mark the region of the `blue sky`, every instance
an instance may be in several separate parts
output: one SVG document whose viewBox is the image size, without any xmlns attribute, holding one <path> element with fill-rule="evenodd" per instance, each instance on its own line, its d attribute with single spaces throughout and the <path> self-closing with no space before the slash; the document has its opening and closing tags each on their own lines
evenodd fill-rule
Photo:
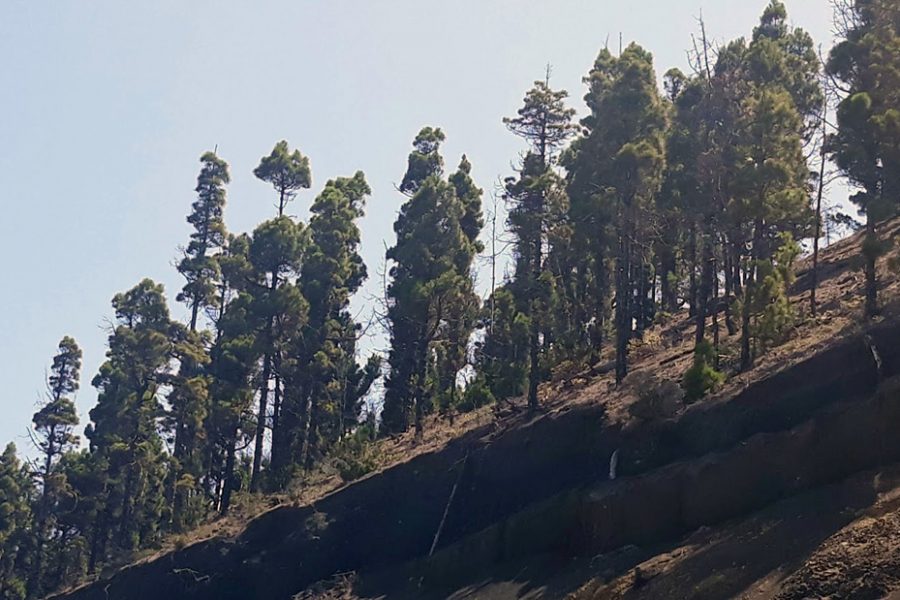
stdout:
<svg viewBox="0 0 900 600">
<path fill-rule="evenodd" d="M 0 4 L 0 247 L 4 288 L 0 298 L 0 439 L 27 448 L 26 426 L 42 393 L 47 367 L 61 336 L 73 335 L 84 349 L 84 373 L 77 404 L 83 424 L 96 396 L 90 382 L 104 356 L 111 297 L 147 276 L 165 284 L 176 316 L 186 313 L 173 299 L 182 282 L 172 266 L 190 231 L 185 219 L 191 203 L 201 153 L 216 146 L 233 170 L 226 216 L 230 231 L 245 231 L 274 214 L 273 194 L 251 174 L 260 157 L 283 137 L 311 158 L 314 188 L 300 195 L 289 211 L 304 220 L 311 200 L 327 179 L 364 169 L 373 191 L 362 225 L 364 254 L 372 277 L 355 302 L 360 311 L 382 286 L 378 273 L 385 245 L 392 243 L 392 221 L 403 199 L 392 186 L 402 178 L 410 142 L 421 125 L 441 126 L 448 136 L 443 152 L 451 168 L 465 151 L 477 182 L 488 191 L 509 169 L 522 145 L 502 127 L 501 117 L 515 113 L 524 91 L 553 64 L 552 85 L 570 90 L 572 105 L 582 111 L 583 77 L 606 40 L 616 48 L 620 31 L 626 43 L 634 39 L 654 53 L 658 74 L 675 65 L 687 71 L 686 55 L 702 9 L 710 35 L 719 41 L 749 34 L 768 0 L 559 0 L 549 1 L 501 0 L 318 0 L 267 0 L 252 3 L 235 0 L 56 1 L 6 0 Z M 831 12 L 828 0 L 786 0 L 792 22 L 807 29 L 827 50 L 831 41 Z"/>
</svg>

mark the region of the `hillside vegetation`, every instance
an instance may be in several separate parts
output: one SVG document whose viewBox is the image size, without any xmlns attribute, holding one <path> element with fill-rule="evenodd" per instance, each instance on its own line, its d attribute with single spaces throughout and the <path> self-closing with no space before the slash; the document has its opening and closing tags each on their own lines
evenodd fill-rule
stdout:
<svg viewBox="0 0 900 600">
<path fill-rule="evenodd" d="M 865 552 L 851 553 L 839 576 L 824 583 L 838 544 L 892 528 L 893 470 L 866 487 L 864 474 L 900 459 L 891 429 L 900 364 L 896 247 L 900 193 L 900 18 L 899 0 L 838 0 L 833 4 L 838 41 L 822 65 L 814 39 L 791 24 L 784 3 L 772 0 L 746 37 L 715 45 L 701 20 L 690 54 L 690 74 L 671 68 L 659 79 L 652 55 L 636 43 L 599 53 L 584 81 L 584 117 L 577 122 L 567 91 L 553 88 L 549 70 L 525 93 L 520 109 L 502 121 L 524 149 L 499 191 L 508 219 L 486 235 L 483 196 L 466 155 L 445 168 L 442 128 L 426 125 L 415 138 L 397 194 L 402 202 L 385 255 L 384 292 L 368 318 L 350 311 L 350 300 L 370 274 L 359 253 L 361 219 L 371 190 L 362 171 L 327 181 L 310 204 L 308 223 L 293 218 L 287 209 L 312 187 L 312 160 L 283 140 L 261 159 L 252 174 L 273 187 L 274 216 L 247 233 L 229 233 L 224 220 L 230 167 L 216 152 L 204 152 L 188 222 L 193 229 L 176 267 L 185 283 L 174 298 L 188 309 L 186 323 L 172 318 L 164 288 L 148 278 L 113 298 L 106 360 L 90 381 L 98 395 L 80 449 L 74 396 L 81 384 L 81 349 L 72 337 L 63 337 L 48 373 L 46 398 L 33 417 L 32 437 L 39 460 L 24 463 L 11 443 L 0 456 L 0 598 L 269 598 L 357 596 L 612 597 L 639 594 L 722 597 L 743 592 L 765 575 L 783 597 L 855 593 L 845 582 L 867 578 L 866 594 L 891 590 L 896 565 Z M 849 491 L 855 511 L 842 522 L 825 501 L 820 526 L 849 528 L 764 560 L 743 553 L 744 576 L 720 562 L 691 562 L 691 553 L 759 526 L 758 510 L 782 510 L 773 502 L 801 493 L 818 502 L 825 484 Z M 849 183 L 864 223 L 825 203 L 828 184 L 841 177 Z M 384 355 L 359 356 L 360 339 L 372 328 L 382 328 L 390 344 Z M 479 256 L 491 263 L 491 292 L 482 300 L 474 286 Z M 496 279 L 505 245 L 511 248 L 509 275 Z M 858 232 L 820 251 L 821 241 Z M 699 583 L 696 563 L 714 572 Z M 866 509 L 877 524 L 854 521 Z"/>
</svg>

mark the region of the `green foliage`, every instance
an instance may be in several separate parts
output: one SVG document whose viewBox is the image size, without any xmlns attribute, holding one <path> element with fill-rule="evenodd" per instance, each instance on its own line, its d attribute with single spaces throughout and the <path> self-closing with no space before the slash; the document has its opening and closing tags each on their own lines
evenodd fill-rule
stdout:
<svg viewBox="0 0 900 600">
<path fill-rule="evenodd" d="M 696 351 L 681 388 L 644 370 L 624 380 L 638 395 L 630 410 L 641 421 L 665 418 L 716 389 L 724 379 L 703 328 L 723 305 L 729 336 L 740 328 L 744 367 L 759 353 L 788 339 L 797 318 L 788 296 L 800 240 L 811 235 L 810 172 L 804 150 L 813 139 L 823 101 L 815 47 L 807 32 L 791 27 L 784 3 L 770 0 L 752 34 L 715 48 L 698 47 L 689 76 L 675 68 L 665 73 L 660 93 L 651 53 L 632 43 L 617 56 L 604 48 L 584 79 L 586 112 L 578 128 L 565 93 L 540 80 L 527 92 L 516 115 L 502 122 L 527 145 L 514 174 L 502 181 L 514 266 L 482 306 L 475 288 L 475 258 L 482 251 L 482 195 L 465 154 L 449 176 L 441 153 L 444 131 L 425 126 L 414 139 L 400 190 L 405 197 L 394 226 L 383 318 L 390 336 L 380 431 L 388 434 L 423 428 L 426 414 L 450 415 L 525 394 L 535 409 L 539 384 L 553 374 L 575 377 L 604 368 L 606 339 L 616 338 L 616 374 L 621 381 L 628 370 L 627 351 L 651 324 L 673 324 L 686 304 L 695 320 Z M 89 448 L 77 452 L 75 395 L 79 385 L 81 353 L 73 339 L 64 337 L 50 370 L 47 398 L 32 418 L 40 464 L 30 473 L 9 446 L 0 458 L 0 600 L 34 598 L 160 543 L 163 536 L 188 530 L 215 513 L 227 513 L 237 492 L 287 489 L 292 479 L 320 465 L 335 468 L 347 482 L 378 468 L 375 411 L 362 409 L 379 406 L 382 357 L 359 357 L 359 340 L 367 331 L 350 310 L 351 299 L 369 275 L 360 253 L 360 221 L 372 191 L 362 172 L 328 181 L 311 204 L 307 226 L 284 213 L 288 204 L 311 185 L 310 160 L 281 140 L 252 172 L 276 191 L 277 216 L 258 225 L 251 234 L 227 235 L 223 219 L 229 166 L 213 153 L 204 153 L 188 222 L 193 229 L 177 268 L 186 281 L 176 298 L 188 307 L 191 319 L 184 325 L 171 319 L 162 287 L 148 279 L 114 298 L 106 359 L 91 382 L 99 393 L 86 430 Z M 859 192 L 850 199 L 866 216 L 865 258 L 868 313 L 875 314 L 875 260 L 889 249 L 876 224 L 894 213 L 900 188 L 900 24 L 888 3 L 863 0 L 841 3 L 840 41 L 830 52 L 827 71 L 846 91 L 837 110 L 838 131 L 827 140 L 827 151 Z M 682 327 L 672 326 L 673 343 L 682 343 Z M 314 530 L 329 525 L 323 515 L 316 515 Z"/>
<path fill-rule="evenodd" d="M 573 247 L 584 252 L 579 269 L 592 283 L 574 304 L 591 320 L 590 341 L 599 344 L 608 314 L 610 290 L 609 263 L 614 260 L 615 315 L 617 356 L 617 380 L 621 381 L 627 372 L 626 353 L 634 322 L 641 331 L 654 311 L 648 300 L 646 257 L 639 249 L 651 238 L 655 216 L 652 203 L 661 183 L 665 159 L 666 108 L 659 94 L 651 54 L 636 44 L 631 44 L 616 58 L 606 49 L 601 51 L 585 81 L 589 89 L 585 99 L 591 113 L 582 120 L 584 135 L 574 143 L 564 162 L 569 172 L 568 190 L 571 198 L 570 219 L 575 223 Z"/>
<path fill-rule="evenodd" d="M 117 320 L 110 336 L 107 358 L 91 383 L 99 390 L 97 404 L 90 412 L 91 422 L 85 431 L 97 460 L 106 465 L 101 477 L 104 492 L 100 498 L 96 523 L 94 562 L 105 559 L 113 551 L 129 551 L 158 539 L 160 529 L 170 515 L 164 497 L 164 483 L 169 461 L 164 452 L 156 421 L 163 409 L 159 395 L 160 389 L 172 376 L 172 361 L 178 351 L 173 336 L 185 328 L 170 320 L 162 286 L 146 279 L 129 291 L 115 296 L 113 302 Z"/>
<path fill-rule="evenodd" d="M 863 0 L 839 6 L 844 26 L 839 33 L 842 39 L 831 50 L 826 68 L 829 75 L 839 82 L 844 94 L 837 111 L 838 131 L 829 140 L 828 147 L 838 167 L 861 191 L 850 198 L 866 216 L 866 238 L 863 249 L 866 281 L 865 317 L 873 317 L 877 311 L 877 275 L 875 261 L 884 249 L 877 230 L 877 223 L 896 212 L 897 197 L 900 192 L 900 77 L 900 24 L 897 19 L 897 7 L 890 3 Z"/>
<path fill-rule="evenodd" d="M 327 449 L 356 425 L 362 399 L 380 373 L 380 359 L 375 357 L 363 368 L 356 363 L 356 343 L 360 328 L 348 311 L 351 296 L 357 291 L 367 276 L 366 268 L 358 251 L 360 236 L 357 222 L 364 214 L 365 201 L 371 191 L 362 172 L 356 172 L 353 177 L 330 180 L 312 204 L 309 231 L 310 242 L 305 251 L 298 284 L 300 291 L 309 304 L 308 319 L 302 328 L 303 334 L 289 342 L 289 360 L 282 365 L 286 384 L 283 415 L 279 420 L 279 429 L 273 437 L 273 469 L 279 487 L 286 485 L 293 465 L 309 466 L 326 453 Z"/>
<path fill-rule="evenodd" d="M 186 283 L 177 297 L 178 301 L 187 303 L 191 311 L 190 323 L 189 327 L 192 331 L 196 329 L 198 313 L 201 308 L 214 306 L 217 300 L 217 286 L 220 276 L 220 266 L 214 255 L 222 250 L 226 243 L 226 232 L 223 215 L 226 194 L 224 186 L 230 182 L 230 177 L 227 163 L 210 152 L 206 152 L 201 158 L 202 167 L 195 190 L 199 196 L 192 206 L 192 211 L 187 220 L 194 228 L 191 239 L 177 268 L 186 279 Z"/>
<path fill-rule="evenodd" d="M 686 371 L 682 383 L 685 395 L 684 400 L 690 403 L 701 399 L 722 384 L 725 379 L 725 374 L 714 369 L 715 361 L 715 350 L 707 340 L 702 340 L 695 346 L 692 366 Z"/>
<path fill-rule="evenodd" d="M 278 217 L 283 216 L 284 210 L 289 202 L 293 200 L 298 190 L 307 189 L 311 186 L 311 172 L 309 159 L 301 154 L 299 150 L 290 150 L 288 144 L 285 140 L 281 140 L 275 146 L 270 155 L 262 158 L 259 164 L 254 170 L 254 175 L 258 178 L 271 184 L 278 195 Z"/>
<path fill-rule="evenodd" d="M 48 476 L 56 458 L 77 444 L 77 438 L 74 434 L 74 429 L 78 424 L 78 418 L 72 396 L 78 390 L 82 356 L 82 352 L 73 338 L 66 336 L 60 341 L 57 354 L 53 359 L 48 382 L 48 399 L 34 415 L 32 419 L 37 437 L 37 445 L 46 458 L 44 476 Z"/>
<path fill-rule="evenodd" d="M 785 342 L 794 326 L 796 318 L 795 310 L 789 299 L 789 289 L 795 279 L 793 268 L 795 262 L 800 253 L 800 248 L 789 233 L 782 233 L 779 238 L 781 243 L 771 262 L 761 262 L 758 266 L 758 275 L 760 282 L 754 293 L 752 313 L 756 319 L 751 334 L 762 351 Z"/>
<path fill-rule="evenodd" d="M 423 180 L 420 167 L 424 155 L 429 155 L 428 164 L 433 166 L 443 164 L 438 153 L 443 134 L 438 130 L 424 128 L 414 142 L 405 182 L 417 182 L 406 190 L 413 195 L 403 205 L 394 227 L 397 238 L 396 244 L 388 250 L 387 258 L 393 262 L 390 272 L 392 280 L 388 288 L 387 316 L 391 338 L 391 348 L 388 358 L 390 371 L 386 380 L 382 427 L 385 432 L 405 432 L 414 422 L 417 433 L 422 434 L 424 416 L 434 409 L 436 397 L 452 398 L 456 393 L 456 376 L 466 358 L 466 349 L 477 313 L 478 301 L 474 294 L 471 266 L 480 247 L 476 238 L 481 225 L 480 191 L 469 179 L 470 164 L 464 159 L 449 183 L 440 177 L 440 170 L 431 169 Z M 429 140 L 426 148 L 422 143 L 423 139 Z"/>
<path fill-rule="evenodd" d="M 55 469 L 59 458 L 77 446 L 79 441 L 73 430 L 79 422 L 72 395 L 78 390 L 82 356 L 82 352 L 73 338 L 66 336 L 59 342 L 58 353 L 54 356 L 48 381 L 47 400 L 33 416 L 34 431 L 33 440 L 42 454 L 41 466 L 37 474 L 42 487 L 39 501 L 35 504 L 33 529 L 34 545 L 31 570 L 28 586 L 32 595 L 40 595 L 49 581 L 44 569 L 47 558 L 60 553 L 62 548 L 49 546 L 60 513 L 60 502 L 67 484 L 64 474 Z"/>
<path fill-rule="evenodd" d="M 497 289 L 494 294 L 483 304 L 481 326 L 485 332 L 484 340 L 476 346 L 476 366 L 493 396 L 500 399 L 510 398 L 523 394 L 528 368 L 528 336 L 530 328 L 530 319 L 517 309 L 515 296 L 509 284 Z"/>
<path fill-rule="evenodd" d="M 373 427 L 367 426 L 360 426 L 354 432 L 338 442 L 333 451 L 331 457 L 332 462 L 345 482 L 353 481 L 362 477 L 378 468 L 379 464 L 375 443 L 376 433 Z"/>
<path fill-rule="evenodd" d="M 25 576 L 28 566 L 28 554 L 31 542 L 29 528 L 32 520 L 30 503 L 34 493 L 28 471 L 17 458 L 15 445 L 10 442 L 0 456 L 0 597 L 4 600 L 23 600 L 26 596 L 26 581 Z"/>
<path fill-rule="evenodd" d="M 413 150 L 409 156 L 407 169 L 399 188 L 402 193 L 413 196 L 425 181 L 432 176 L 442 177 L 444 163 L 443 158 L 440 154 L 440 145 L 446 140 L 445 135 L 440 128 L 424 127 L 417 135 L 413 143 Z"/>
<path fill-rule="evenodd" d="M 470 412 L 484 406 L 490 405 L 495 403 L 496 399 L 484 375 L 479 374 L 476 378 L 467 385 L 464 391 L 463 396 L 458 408 L 460 412 Z"/>
<path fill-rule="evenodd" d="M 575 111 L 565 105 L 568 92 L 549 88 L 549 71 L 547 81 L 536 81 L 531 89 L 527 91 L 516 117 L 502 120 L 511 132 L 527 141 L 528 151 L 522 161 L 517 177 L 508 177 L 504 183 L 504 198 L 510 206 L 508 222 L 515 241 L 515 275 L 511 289 L 516 297 L 516 308 L 529 320 L 528 347 L 528 401 L 531 411 L 538 407 L 537 389 L 545 374 L 541 364 L 542 355 L 547 349 L 541 338 L 542 331 L 550 321 L 552 276 L 548 271 L 545 249 L 548 241 L 554 238 L 551 231 L 566 203 L 562 180 L 553 169 L 563 144 L 576 133 L 572 121 Z"/>
</svg>

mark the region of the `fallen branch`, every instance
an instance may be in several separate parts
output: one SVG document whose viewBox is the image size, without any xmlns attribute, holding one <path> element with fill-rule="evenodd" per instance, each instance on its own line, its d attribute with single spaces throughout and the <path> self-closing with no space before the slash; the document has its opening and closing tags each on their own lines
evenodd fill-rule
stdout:
<svg viewBox="0 0 900 600">
<path fill-rule="evenodd" d="M 466 466 L 469 456 L 469 452 L 467 451 L 461 465 L 455 482 L 452 488 L 447 502 L 438 528 L 435 534 L 428 556 L 432 556 L 436 548 L 447 518 L 451 506 Z"/>
</svg>

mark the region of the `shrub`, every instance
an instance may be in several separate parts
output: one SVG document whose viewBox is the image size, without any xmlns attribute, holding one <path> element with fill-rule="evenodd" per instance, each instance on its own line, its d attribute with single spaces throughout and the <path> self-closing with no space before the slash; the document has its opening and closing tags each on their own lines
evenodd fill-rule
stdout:
<svg viewBox="0 0 900 600">
<path fill-rule="evenodd" d="M 483 376 L 479 375 L 466 386 L 462 399 L 458 406 L 459 412 L 470 412 L 488 404 L 493 404 L 496 400 L 488 384 Z"/>
<path fill-rule="evenodd" d="M 374 441 L 374 432 L 369 426 L 361 426 L 354 433 L 338 443 L 332 453 L 332 462 L 342 479 L 346 482 L 358 479 L 378 468 L 379 463 Z"/>
<path fill-rule="evenodd" d="M 686 402 L 694 402 L 702 398 L 709 392 L 714 390 L 724 381 L 725 377 L 723 373 L 714 369 L 715 358 L 713 346 L 707 340 L 702 340 L 695 346 L 693 364 L 684 375 L 683 384 L 685 394 L 684 398 Z"/>
<path fill-rule="evenodd" d="M 684 394 L 680 387 L 675 382 L 668 380 L 663 380 L 648 371 L 638 371 L 626 377 L 625 384 L 635 390 L 638 398 L 628 409 L 633 417 L 647 421 L 672 417 L 677 411 L 682 401 Z"/>
<path fill-rule="evenodd" d="M 794 263 L 800 252 L 800 248 L 789 233 L 783 233 L 779 237 L 781 243 L 772 261 L 757 261 L 758 280 L 751 303 L 751 311 L 755 318 L 751 331 L 752 336 L 762 351 L 784 343 L 793 329 L 796 319 L 795 310 L 789 299 L 789 289 L 795 279 Z"/>
</svg>

